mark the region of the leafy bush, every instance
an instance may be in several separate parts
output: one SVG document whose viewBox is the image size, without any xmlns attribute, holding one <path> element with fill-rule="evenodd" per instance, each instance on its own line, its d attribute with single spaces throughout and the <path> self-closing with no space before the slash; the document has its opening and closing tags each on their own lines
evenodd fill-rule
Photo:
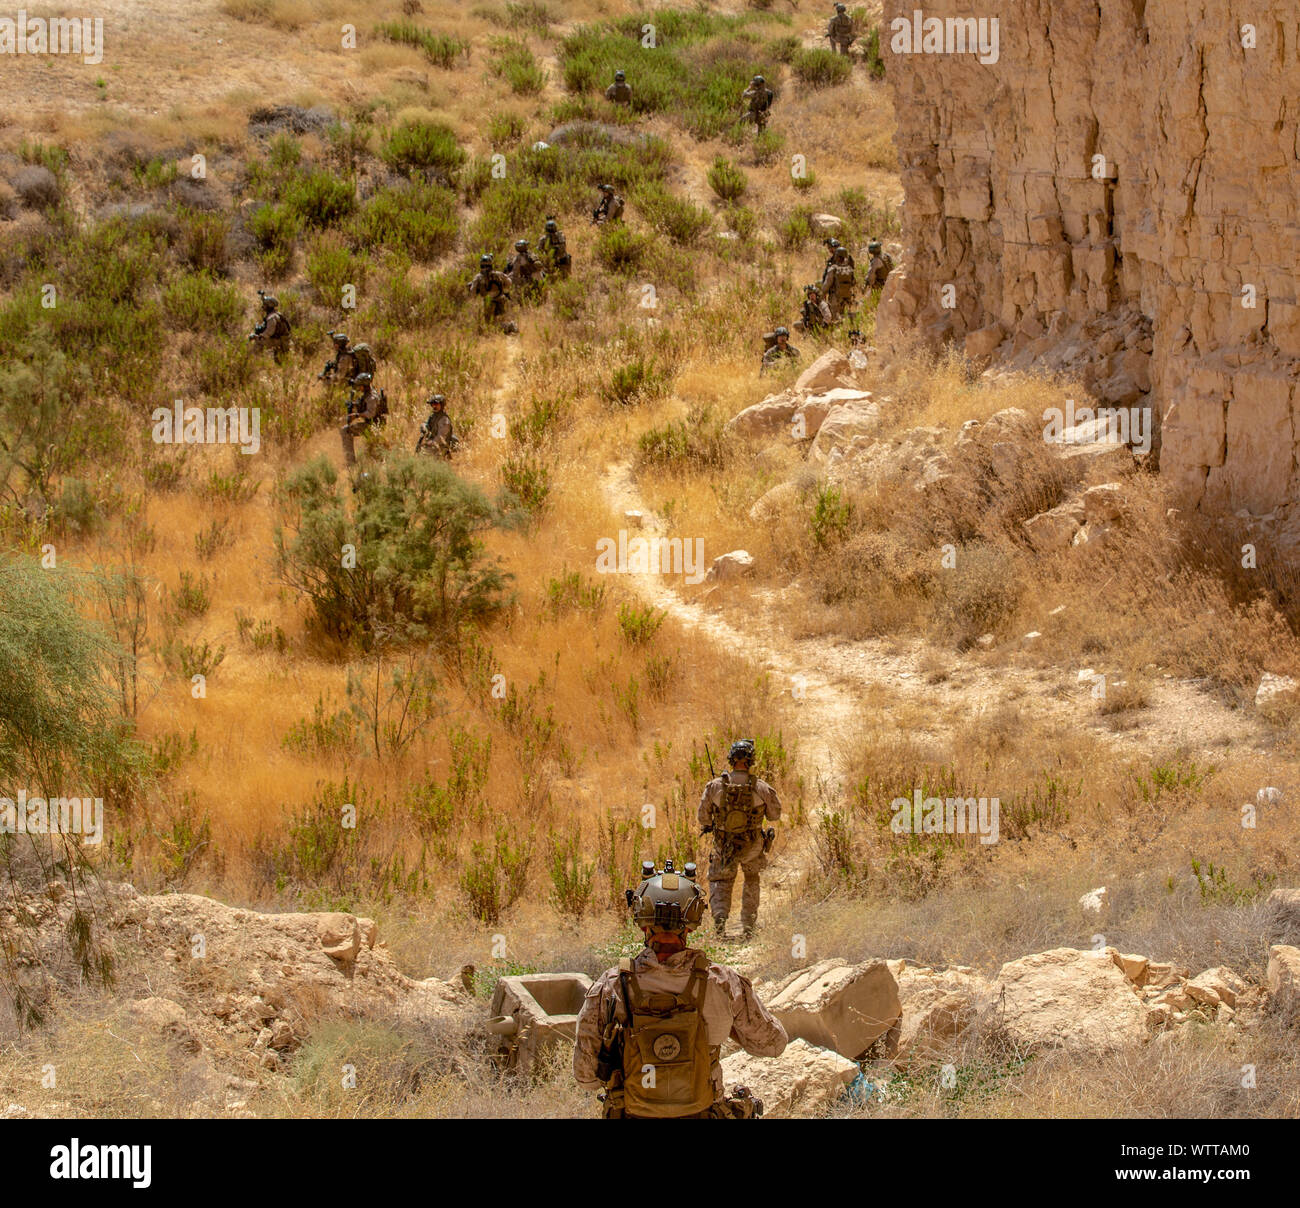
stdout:
<svg viewBox="0 0 1300 1208">
<path fill-rule="evenodd" d="M 744 194 L 748 186 L 748 179 L 741 169 L 723 156 L 717 156 L 707 174 L 708 181 L 715 194 L 724 201 L 735 201 Z"/>
<path fill-rule="evenodd" d="M 458 219 L 455 193 L 438 185 L 416 182 L 404 189 L 384 189 L 370 199 L 354 217 L 349 227 L 350 238 L 360 247 L 369 249 L 388 248 L 421 263 L 434 260 L 452 247 L 458 234 Z"/>
<path fill-rule="evenodd" d="M 861 38 L 859 46 L 870 77 L 877 80 L 885 78 L 885 65 L 880 52 L 880 32 L 879 27 L 873 27 L 868 34 Z"/>
<path fill-rule="evenodd" d="M 650 356 L 638 355 L 616 367 L 609 380 L 601 389 L 601 397 L 607 404 L 625 406 L 642 403 L 667 394 L 674 377 L 672 367 Z"/>
<path fill-rule="evenodd" d="M 847 534 L 853 513 L 852 505 L 843 499 L 840 489 L 836 486 L 823 483 L 817 489 L 809 522 L 814 542 L 818 548 L 824 549 L 843 540 Z"/>
<path fill-rule="evenodd" d="M 330 172 L 322 170 L 314 170 L 295 176 L 284 192 L 283 200 L 302 220 L 306 226 L 321 227 L 333 225 L 352 213 L 356 206 L 355 189 L 351 179 L 342 179 Z"/>
<path fill-rule="evenodd" d="M 228 240 L 230 224 L 226 215 L 218 213 L 194 212 L 181 215 L 181 231 L 179 243 L 179 253 L 183 262 L 194 269 L 224 275 L 229 266 Z"/>
<path fill-rule="evenodd" d="M 219 281 L 206 271 L 180 274 L 167 283 L 162 296 L 164 322 L 174 330 L 182 330 L 230 335 L 243 314 L 244 306 L 235 288 L 230 284 Z"/>
<path fill-rule="evenodd" d="M 545 509 L 552 490 L 550 472 L 545 462 L 534 455 L 526 454 L 522 456 L 509 456 L 502 463 L 500 472 L 503 485 L 526 512 L 535 517 Z"/>
<path fill-rule="evenodd" d="M 491 145 L 495 148 L 508 147 L 520 142 L 526 130 L 526 122 L 522 116 L 505 111 L 498 111 L 490 117 L 488 127 L 488 135 Z"/>
<path fill-rule="evenodd" d="M 793 73 L 797 79 L 813 88 L 821 88 L 842 84 L 849 79 L 851 72 L 851 63 L 848 56 L 839 54 L 827 48 L 802 49 L 792 60 Z"/>
<path fill-rule="evenodd" d="M 726 464 L 729 456 L 729 447 L 724 435 L 724 421 L 710 403 L 692 407 L 686 418 L 653 428 L 642 434 L 638 441 L 637 454 L 638 465 L 666 468 L 702 470 L 708 468 L 719 468 Z"/>
<path fill-rule="evenodd" d="M 418 121 L 406 121 L 399 125 L 385 141 L 381 153 L 384 162 L 395 170 L 409 174 L 413 171 L 432 173 L 449 185 L 454 179 L 455 174 L 467 158 L 466 152 L 460 147 L 453 131 L 443 123 Z"/>
<path fill-rule="evenodd" d="M 468 55 L 470 47 L 467 41 L 453 36 L 437 34 L 421 27 L 411 20 L 397 20 L 379 24 L 375 31 L 389 41 L 417 47 L 423 51 L 430 62 L 443 69 L 451 69 L 462 54 Z"/>
<path fill-rule="evenodd" d="M 604 267 L 613 272 L 628 275 L 636 273 L 644 263 L 649 247 L 648 239 L 621 223 L 603 225 L 595 246 L 595 256 Z"/>
<path fill-rule="evenodd" d="M 537 62 L 526 42 L 514 39 L 499 39 L 495 47 L 496 55 L 492 69 L 496 75 L 504 77 L 516 95 L 537 95 L 545 86 L 547 78 L 545 70 Z"/>
<path fill-rule="evenodd" d="M 306 274 L 322 304 L 331 307 L 341 307 L 344 285 L 354 285 L 359 292 L 364 285 L 368 266 L 367 260 L 352 253 L 337 236 L 326 236 L 318 239 L 309 249 L 306 258 Z"/>
<path fill-rule="evenodd" d="M 653 227 L 679 246 L 693 246 L 712 226 L 712 216 L 708 211 L 687 199 L 676 197 L 659 183 L 645 185 L 638 193 L 638 203 L 646 219 Z"/>
<path fill-rule="evenodd" d="M 278 495 L 281 513 L 274 535 L 279 575 L 308 600 L 316 629 L 334 639 L 369 641 L 378 626 L 400 635 L 450 637 L 462 623 L 489 616 L 505 604 L 508 575 L 487 559 L 479 534 L 497 520 L 497 514 L 478 488 L 459 479 L 445 463 L 435 459 L 390 456 L 356 484 L 350 512 L 339 489 L 338 474 L 323 456 L 289 475 Z"/>
<path fill-rule="evenodd" d="M 259 248 L 259 261 L 266 275 L 273 280 L 282 277 L 291 264 L 296 242 L 302 230 L 302 217 L 297 211 L 287 205 L 267 204 L 254 211 L 247 220 L 247 229 Z"/>
<path fill-rule="evenodd" d="M 650 607 L 625 602 L 619 605 L 616 614 L 621 635 L 630 645 L 643 645 L 654 638 L 666 618 L 667 612 Z"/>
</svg>

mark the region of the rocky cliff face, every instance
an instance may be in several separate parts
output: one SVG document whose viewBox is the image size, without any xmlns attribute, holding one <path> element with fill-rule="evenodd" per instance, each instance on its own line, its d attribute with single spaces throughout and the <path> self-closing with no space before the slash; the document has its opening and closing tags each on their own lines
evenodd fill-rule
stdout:
<svg viewBox="0 0 1300 1208">
<path fill-rule="evenodd" d="M 981 6 L 966 0 L 885 0 L 881 44 L 895 96 L 905 203 L 906 271 L 892 276 L 879 315 L 880 330 L 916 325 L 935 338 L 966 340 L 970 350 L 1013 364 L 1044 363 L 1078 368 L 1096 397 L 1117 405 L 1151 405 L 1162 419 L 1160 465 L 1191 507 L 1271 516 L 1291 540 L 1300 540 L 1300 311 L 1296 296 L 1300 260 L 1300 10 L 1289 0 L 1011 0 L 982 10 L 999 18 L 996 63 L 969 53 L 894 53 L 891 21 L 980 15 Z"/>
</svg>

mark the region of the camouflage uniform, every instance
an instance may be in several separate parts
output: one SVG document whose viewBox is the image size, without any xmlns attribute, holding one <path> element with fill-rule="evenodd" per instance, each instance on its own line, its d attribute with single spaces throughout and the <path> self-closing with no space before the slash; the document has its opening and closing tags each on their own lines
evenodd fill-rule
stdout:
<svg viewBox="0 0 1300 1208">
<path fill-rule="evenodd" d="M 623 81 L 615 80 L 605 91 L 605 98 L 613 103 L 630 105 L 632 96 L 630 85 Z"/>
<path fill-rule="evenodd" d="M 838 248 L 826 268 L 821 285 L 821 291 L 827 302 L 833 318 L 837 320 L 853 303 L 855 290 L 854 268 L 846 249 Z"/>
<path fill-rule="evenodd" d="M 451 459 L 453 442 L 452 423 L 445 410 L 436 410 L 431 413 L 422 426 L 415 452 L 435 454 L 449 460 Z"/>
<path fill-rule="evenodd" d="M 847 55 L 854 39 L 854 30 L 852 17 L 837 4 L 837 12 L 830 20 L 827 27 L 827 36 L 831 43 L 833 50 Z"/>
<path fill-rule="evenodd" d="M 732 970 L 706 960 L 704 997 L 701 1011 L 707 1033 L 715 1104 L 698 1116 L 724 1119 L 733 1114 L 726 1106 L 726 1093 L 719 1058 L 721 1046 L 729 1037 L 754 1056 L 779 1057 L 789 1040 L 783 1027 L 759 1001 L 749 980 Z M 626 1025 L 627 1017 L 618 966 L 605 972 L 589 989 L 577 1018 L 573 1070 L 578 1084 L 586 1090 L 598 1090 L 604 1085 L 597 1074 L 597 1062 L 604 1029 L 613 1009 L 615 1019 Z M 630 961 L 629 980 L 635 979 L 635 992 L 640 995 L 682 995 L 688 988 L 696 958 L 704 954 L 690 947 L 659 957 L 648 947 Z M 605 1105 L 606 1118 L 622 1118 L 621 1071 L 615 1078 Z"/>
<path fill-rule="evenodd" d="M 774 94 L 773 90 L 765 84 L 751 83 L 742 94 L 742 100 L 746 105 L 746 118 L 754 121 L 760 132 L 766 129 Z"/>
<path fill-rule="evenodd" d="M 557 228 L 552 229 L 549 224 L 538 243 L 538 252 L 551 269 L 562 275 L 567 276 L 571 268 L 572 258 L 567 249 L 564 235 Z"/>
<path fill-rule="evenodd" d="M 282 361 L 288 349 L 290 332 L 290 327 L 287 321 L 279 311 L 277 305 L 265 310 L 264 317 L 251 334 L 250 339 L 262 346 L 270 348 L 277 363 Z"/>
<path fill-rule="evenodd" d="M 488 322 L 504 314 L 506 300 L 510 297 L 511 278 L 488 265 L 481 265 L 480 270 L 468 284 L 469 294 L 483 298 L 484 321 Z"/>
<path fill-rule="evenodd" d="M 602 191 L 602 199 L 593 213 L 593 222 L 597 224 L 614 221 L 621 218 L 624 208 L 624 201 L 621 196 L 612 191 Z"/>
<path fill-rule="evenodd" d="M 544 277 L 543 266 L 537 257 L 526 249 L 517 250 L 507 264 L 506 273 L 517 289 L 521 290 L 526 286 L 541 282 Z"/>
<path fill-rule="evenodd" d="M 781 816 L 781 805 L 775 788 L 748 772 L 731 770 L 710 781 L 703 790 L 698 809 L 700 827 L 713 826 L 714 847 L 708 870 L 710 909 L 716 926 L 721 929 L 728 917 L 736 878 L 742 867 L 745 874 L 742 892 L 741 913 L 742 930 L 751 931 L 756 921 L 761 895 L 760 876 L 766 867 L 762 821 L 777 821 Z M 746 822 L 739 829 L 723 830 L 729 811 L 746 814 Z M 771 353 L 779 349 L 774 345 L 764 356 L 765 366 Z M 788 345 L 781 355 L 791 354 Z M 729 794 L 729 787 L 740 791 Z M 729 795 L 737 800 L 728 804 Z"/>
<path fill-rule="evenodd" d="M 819 293 L 807 290 L 802 304 L 801 317 L 795 324 L 796 329 L 809 332 L 815 332 L 831 325 L 833 320 L 829 307 Z"/>
<path fill-rule="evenodd" d="M 354 441 L 355 437 L 365 431 L 371 424 L 382 420 L 387 413 L 387 406 L 380 394 L 368 382 L 364 384 L 364 393 L 357 399 L 350 400 L 348 406 L 348 414 L 340 430 L 345 465 L 352 466 L 356 464 Z"/>
<path fill-rule="evenodd" d="M 864 282 L 864 288 L 870 291 L 883 288 L 890 273 L 895 267 L 891 256 L 887 253 L 882 251 L 873 254 L 866 270 Z"/>
</svg>

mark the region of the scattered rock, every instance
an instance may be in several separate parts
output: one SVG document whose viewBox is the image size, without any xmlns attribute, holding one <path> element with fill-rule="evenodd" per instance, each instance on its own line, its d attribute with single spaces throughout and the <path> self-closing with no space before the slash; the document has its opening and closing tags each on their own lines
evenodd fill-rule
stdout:
<svg viewBox="0 0 1300 1208">
<path fill-rule="evenodd" d="M 752 574 L 754 569 L 754 559 L 746 550 L 736 550 L 720 556 L 714 560 L 705 577 L 706 582 L 724 582 Z"/>
<path fill-rule="evenodd" d="M 1255 695 L 1254 702 L 1256 709 L 1265 713 L 1284 708 L 1295 703 L 1300 686 L 1300 682 L 1292 677 L 1264 672 L 1262 676 Z"/>
<path fill-rule="evenodd" d="M 831 958 L 793 974 L 777 984 L 767 1005 L 792 1038 L 799 1037 L 819 1046 L 832 1049 L 851 1060 L 857 1060 L 880 1037 L 889 1031 L 901 1013 L 898 984 L 885 961 L 878 959 L 855 965 Z"/>
<path fill-rule="evenodd" d="M 814 234 L 822 238 L 837 235 L 843 226 L 843 221 L 839 217 L 826 213 L 818 213 L 810 216 L 809 224 Z"/>
<path fill-rule="evenodd" d="M 1107 887 L 1103 886 L 1092 890 L 1082 896 L 1079 900 L 1079 905 L 1086 913 L 1095 914 L 1100 914 L 1106 905 L 1108 892 Z"/>
<path fill-rule="evenodd" d="M 1040 554 L 1047 554 L 1068 548 L 1083 522 L 1084 508 L 1081 500 L 1075 499 L 1036 515 L 1022 522 L 1022 526 L 1036 552 Z"/>
<path fill-rule="evenodd" d="M 1279 944 L 1270 947 L 1266 978 L 1269 995 L 1268 1010 L 1291 1026 L 1300 1025 L 1300 948 Z"/>
<path fill-rule="evenodd" d="M 990 1001 L 992 988 L 985 979 L 970 969 L 959 967 L 939 971 L 929 968 L 890 962 L 898 985 L 902 1015 L 897 1036 L 897 1059 L 900 1063 L 915 1059 L 941 1056 L 974 1025 Z"/>
<path fill-rule="evenodd" d="M 1235 1008 L 1240 997 L 1246 993 L 1247 985 L 1232 969 L 1222 966 L 1218 966 L 1201 973 L 1186 983 L 1188 992 L 1195 998 L 1201 988 L 1211 991 L 1220 1002 L 1231 1008 Z"/>
<path fill-rule="evenodd" d="M 1282 933 L 1278 938 L 1287 938 L 1287 933 L 1294 932 L 1300 939 L 1300 888 L 1274 888 L 1266 900 L 1266 910 L 1271 918 L 1274 928 Z"/>
<path fill-rule="evenodd" d="M 1147 1035 L 1146 1008 L 1109 953 L 1060 948 L 1028 956 L 1004 965 L 998 975 L 1004 1002 L 1003 1026 L 1011 1040 L 1023 1049 L 1063 1048 L 1080 1051 L 1106 1051 L 1125 1044 L 1141 1042 Z"/>
<path fill-rule="evenodd" d="M 818 357 L 796 380 L 794 389 L 809 394 L 818 394 L 839 387 L 854 387 L 853 371 L 845 354 L 837 350 L 830 350 Z"/>
<path fill-rule="evenodd" d="M 286 131 L 299 135 L 324 131 L 336 122 L 332 111 L 324 106 L 315 106 L 309 109 L 290 105 L 278 105 L 257 109 L 250 115 L 248 127 L 250 134 L 256 137 L 265 137 Z"/>
<path fill-rule="evenodd" d="M 740 1085 L 748 1087 L 752 1094 L 764 1102 L 764 1118 L 788 1118 L 797 1111 L 802 1116 L 814 1114 L 832 1105 L 842 1096 L 844 1089 L 860 1073 L 857 1064 L 832 1050 L 816 1046 L 801 1038 L 793 1038 L 778 1058 L 755 1057 L 741 1050 L 722 1059 L 721 1064 L 725 1084 L 730 1088 Z"/>
</svg>

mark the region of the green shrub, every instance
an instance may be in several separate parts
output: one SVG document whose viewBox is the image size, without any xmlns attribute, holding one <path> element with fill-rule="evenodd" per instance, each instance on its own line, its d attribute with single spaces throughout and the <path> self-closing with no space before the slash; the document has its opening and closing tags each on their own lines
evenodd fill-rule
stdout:
<svg viewBox="0 0 1300 1208">
<path fill-rule="evenodd" d="M 667 394 L 675 377 L 672 368 L 650 356 L 637 355 L 627 362 L 616 367 L 608 381 L 601 389 L 601 397 L 607 404 L 624 406 L 642 403 Z"/>
<path fill-rule="evenodd" d="M 182 262 L 194 269 L 224 275 L 229 267 L 228 239 L 230 224 L 227 216 L 219 213 L 192 212 L 181 215 L 181 230 L 178 250 Z"/>
<path fill-rule="evenodd" d="M 519 506 L 532 517 L 536 517 L 545 510 L 552 490 L 550 471 L 546 463 L 534 454 L 525 454 L 520 456 L 512 455 L 503 460 L 500 470 L 502 483 Z"/>
<path fill-rule="evenodd" d="M 813 239 L 813 229 L 811 223 L 812 211 L 807 207 L 801 206 L 795 208 L 779 226 L 778 231 L 783 247 L 792 250 L 800 250 Z"/>
<path fill-rule="evenodd" d="M 784 136 L 780 131 L 770 128 L 755 134 L 751 150 L 754 163 L 761 166 L 771 165 L 780 155 L 785 142 Z"/>
<path fill-rule="evenodd" d="M 490 117 L 488 127 L 488 135 L 491 145 L 495 148 L 509 147 L 519 142 L 523 137 L 526 130 L 526 122 L 522 116 L 505 111 L 498 111 Z"/>
<path fill-rule="evenodd" d="M 277 279 L 285 273 L 291 263 L 297 240 L 302 230 L 302 217 L 296 210 L 286 205 L 268 204 L 260 207 L 249 216 L 246 225 L 249 233 L 255 241 L 259 252 L 259 260 L 270 279 Z"/>
<path fill-rule="evenodd" d="M 870 32 L 860 39 L 859 46 L 870 77 L 877 80 L 885 78 L 885 64 L 880 53 L 880 32 L 879 27 L 873 27 Z"/>
<path fill-rule="evenodd" d="M 329 171 L 313 170 L 294 177 L 282 194 L 284 203 L 296 213 L 306 226 L 321 227 L 333 225 L 352 213 L 356 206 L 355 188 L 351 179 L 341 179 Z"/>
<path fill-rule="evenodd" d="M 676 470 L 699 470 L 720 468 L 728 464 L 729 446 L 724 435 L 724 421 L 710 403 L 691 407 L 685 420 L 677 420 L 643 433 L 637 443 L 637 465 Z"/>
<path fill-rule="evenodd" d="M 645 261 L 649 247 L 649 241 L 622 223 L 614 223 L 603 226 L 595 246 L 595 257 L 607 270 L 626 275 L 633 274 L 639 270 Z"/>
<path fill-rule="evenodd" d="M 494 48 L 496 53 L 492 68 L 495 75 L 505 78 L 513 93 L 520 95 L 537 95 L 545 86 L 547 78 L 545 70 L 537 62 L 526 42 L 515 39 L 498 39 Z"/>
<path fill-rule="evenodd" d="M 692 246 L 713 227 L 712 216 L 708 211 L 687 199 L 676 197 L 659 183 L 644 185 L 638 192 L 637 202 L 645 218 L 653 227 L 679 246 Z"/>
<path fill-rule="evenodd" d="M 398 126 L 385 141 L 381 153 L 384 162 L 395 170 L 409 174 L 413 171 L 431 173 L 440 178 L 443 183 L 452 183 L 458 170 L 467 158 L 466 152 L 460 147 L 453 131 L 443 123 L 415 121 L 407 121 Z"/>
<path fill-rule="evenodd" d="M 359 293 L 364 284 L 368 266 L 367 260 L 352 253 L 337 236 L 331 237 L 320 237 L 309 249 L 306 258 L 306 274 L 322 304 L 334 308 L 341 307 L 343 300 L 344 285 L 354 285 Z"/>
<path fill-rule="evenodd" d="M 735 201 L 744 194 L 748 186 L 748 179 L 741 169 L 723 156 L 717 156 L 707 174 L 708 181 L 715 194 L 724 201 Z"/>
<path fill-rule="evenodd" d="M 438 258 L 454 245 L 459 229 L 456 195 L 439 185 L 414 182 L 405 189 L 385 188 L 368 201 L 354 217 L 348 229 L 349 236 L 355 244 L 364 249 L 388 249 L 418 262 L 428 262 Z"/>
<path fill-rule="evenodd" d="M 847 535 L 853 514 L 852 505 L 843 499 L 839 487 L 823 483 L 818 486 L 809 522 L 814 543 L 821 550 L 843 541 Z"/>
<path fill-rule="evenodd" d="M 642 645 L 652 640 L 666 619 L 667 613 L 647 605 L 640 605 L 625 602 L 620 604 L 616 614 L 620 633 L 630 645 Z"/>
<path fill-rule="evenodd" d="M 768 42 L 763 51 L 766 56 L 778 62 L 789 64 L 793 62 L 802 49 L 802 45 L 799 38 L 794 35 L 784 35 Z"/>
<path fill-rule="evenodd" d="M 804 49 L 796 54 L 792 62 L 793 74 L 803 83 L 815 89 L 842 84 L 849 79 L 851 72 L 851 63 L 848 56 L 839 54 L 827 48 Z"/>
<path fill-rule="evenodd" d="M 189 571 L 180 571 L 180 585 L 172 591 L 172 608 L 178 614 L 194 617 L 202 617 L 208 610 L 211 603 L 208 579 L 204 576 L 194 577 Z"/>
<path fill-rule="evenodd" d="M 232 335 L 244 311 L 244 305 L 233 285 L 216 280 L 210 273 L 201 271 L 182 274 L 172 278 L 164 288 L 162 302 L 164 320 L 171 329 Z"/>
<path fill-rule="evenodd" d="M 274 535 L 279 574 L 285 583 L 306 597 L 316 629 L 335 639 L 368 641 L 378 625 L 396 632 L 450 637 L 460 624 L 491 615 L 505 603 L 508 576 L 487 559 L 479 534 L 494 523 L 498 515 L 478 488 L 459 479 L 443 461 L 391 455 L 358 482 L 348 507 L 335 470 L 323 456 L 290 475 L 279 491 L 280 517 Z M 346 566 L 345 545 L 355 550 L 355 566 Z"/>
<path fill-rule="evenodd" d="M 536 0 L 507 0 L 504 11 L 506 23 L 511 29 L 530 29 L 544 34 L 558 19 L 546 4 Z"/>
<path fill-rule="evenodd" d="M 417 47 L 422 50 L 430 62 L 443 69 L 452 69 L 462 54 L 467 56 L 470 48 L 469 43 L 457 37 L 435 33 L 421 27 L 411 20 L 396 20 L 379 24 L 375 29 L 378 34 L 390 41 Z"/>
<path fill-rule="evenodd" d="M 567 836 L 562 838 L 552 834 L 550 838 L 549 865 L 548 869 L 552 886 L 552 902 L 560 913 L 580 918 L 591 904 L 594 897 L 596 862 L 582 859 L 583 849 L 580 830 L 576 828 Z"/>
</svg>

